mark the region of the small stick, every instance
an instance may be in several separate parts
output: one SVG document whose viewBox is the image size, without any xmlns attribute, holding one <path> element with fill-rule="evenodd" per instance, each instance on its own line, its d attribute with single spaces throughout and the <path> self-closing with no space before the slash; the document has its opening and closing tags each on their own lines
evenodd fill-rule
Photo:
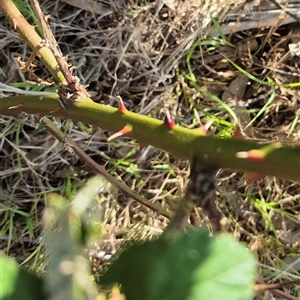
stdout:
<svg viewBox="0 0 300 300">
<path fill-rule="evenodd" d="M 47 21 L 41 9 L 38 1 L 36 0 L 30 0 L 31 5 L 35 13 L 38 20 L 38 22 L 42 29 L 43 33 L 43 35 L 46 45 L 50 48 L 54 55 L 56 59 L 59 66 L 60 70 L 63 74 L 69 86 L 70 85 L 74 84 L 74 79 L 68 67 L 68 66 L 67 62 L 60 49 L 57 42 Z"/>
<path fill-rule="evenodd" d="M 52 121 L 51 121 L 46 117 L 42 117 L 41 121 L 45 126 L 60 142 L 64 142 L 86 165 L 93 169 L 96 173 L 100 174 L 106 178 L 109 182 L 121 190 L 124 194 L 128 196 L 150 209 L 158 213 L 167 218 L 170 218 L 170 214 L 163 209 L 159 206 L 143 198 L 136 193 L 132 190 L 126 185 L 122 183 L 107 172 L 104 168 L 99 165 L 78 146 L 71 138 L 66 135 L 54 125 Z"/>
</svg>

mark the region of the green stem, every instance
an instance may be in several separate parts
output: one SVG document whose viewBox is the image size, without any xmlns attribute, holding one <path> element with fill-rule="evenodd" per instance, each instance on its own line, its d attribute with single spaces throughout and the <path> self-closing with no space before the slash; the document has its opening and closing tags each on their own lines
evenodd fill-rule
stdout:
<svg viewBox="0 0 300 300">
<path fill-rule="evenodd" d="M 31 114 L 50 115 L 77 120 L 115 132 L 120 130 L 125 126 L 133 129 L 129 136 L 143 144 L 149 144 L 172 153 L 179 157 L 189 159 L 195 155 L 205 164 L 212 166 L 233 169 L 261 175 L 270 175 L 293 180 L 300 180 L 299 160 L 300 152 L 300 147 L 291 148 L 272 144 L 266 146 L 257 144 L 251 141 L 230 139 L 221 139 L 214 137 L 204 136 L 198 131 L 176 126 L 171 129 L 166 126 L 162 121 L 130 112 L 122 112 L 115 108 L 94 103 L 91 99 L 86 98 L 81 102 L 77 102 L 66 109 L 62 109 L 58 100 L 58 96 L 19 96 L 0 99 L 0 114 L 9 115 L 19 115 L 22 111 Z M 11 0 L 0 0 L 0 8 L 16 27 L 21 36 L 33 50 L 40 46 L 42 41 L 32 26 L 28 24 Z M 40 57 L 57 82 L 64 83 L 64 78 L 50 49 L 44 47 L 38 51 Z M 250 150 L 255 150 L 252 158 L 247 156 Z"/>
<path fill-rule="evenodd" d="M 29 46 L 34 52 L 39 48 L 38 56 L 41 60 L 45 66 L 51 73 L 55 81 L 61 83 L 65 83 L 65 79 L 62 73 L 61 73 L 55 57 L 52 52 L 48 47 L 41 47 L 43 41 L 40 36 L 36 32 L 34 26 L 30 25 L 23 16 L 11 0 L 0 0 L 0 8 L 6 16 L 8 20 L 10 20 L 13 26 L 19 33 L 21 37 Z"/>
<path fill-rule="evenodd" d="M 95 103 L 91 99 L 87 98 L 82 102 L 78 102 L 66 109 L 62 108 L 57 96 L 20 96 L 16 97 L 9 97 L 0 99 L 0 114 L 7 115 L 18 115 L 22 112 L 30 114 L 50 115 L 68 119 L 76 120 L 115 132 L 129 124 L 133 129 L 129 136 L 143 144 L 149 144 L 172 153 L 177 157 L 189 159 L 193 156 L 197 156 L 205 164 L 221 168 L 226 168 L 263 175 L 269 175 L 294 180 L 300 180 L 299 162 L 300 154 L 300 147 L 281 147 L 275 144 L 263 145 L 248 140 L 228 139 L 223 139 L 211 136 L 202 136 L 199 130 L 185 128 L 178 126 L 169 129 L 162 121 L 127 111 L 123 113 L 116 108 Z M 246 158 L 238 153 L 250 151 L 251 150 L 258 150 L 264 155 L 259 159 Z"/>
</svg>

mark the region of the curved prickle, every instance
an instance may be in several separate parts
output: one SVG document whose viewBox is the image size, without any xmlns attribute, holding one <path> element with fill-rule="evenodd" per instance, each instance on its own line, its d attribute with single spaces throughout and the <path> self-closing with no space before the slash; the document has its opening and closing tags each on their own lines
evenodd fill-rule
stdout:
<svg viewBox="0 0 300 300">
<path fill-rule="evenodd" d="M 127 135 L 131 133 L 132 131 L 132 126 L 130 125 L 125 125 L 121 130 L 110 136 L 107 140 L 107 141 L 111 141 L 116 138 L 118 137 Z"/>
</svg>

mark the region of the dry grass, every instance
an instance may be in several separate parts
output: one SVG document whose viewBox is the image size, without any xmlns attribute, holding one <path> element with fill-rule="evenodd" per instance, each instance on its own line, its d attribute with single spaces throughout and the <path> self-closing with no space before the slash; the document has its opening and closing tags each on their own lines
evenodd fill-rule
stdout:
<svg viewBox="0 0 300 300">
<path fill-rule="evenodd" d="M 234 111 L 248 138 L 265 142 L 278 140 L 286 144 L 299 145 L 299 124 L 300 89 L 287 86 L 276 87 L 244 77 L 226 58 L 241 68 L 245 72 L 267 83 L 267 76 L 277 83 L 299 82 L 299 57 L 288 50 L 290 45 L 300 39 L 299 24 L 294 23 L 268 28 L 256 28 L 230 34 L 225 39 L 236 47 L 214 45 L 218 39 L 206 38 L 206 45 L 192 47 L 203 33 L 207 20 L 199 21 L 200 9 L 189 2 L 177 12 L 155 1 L 144 4 L 139 1 L 103 3 L 109 13 L 101 15 L 60 2 L 42 1 L 42 6 L 51 17 L 50 24 L 62 50 L 69 57 L 68 62 L 77 67 L 74 71 L 83 84 L 88 84 L 94 101 L 116 106 L 115 96 L 120 94 L 129 110 L 160 118 L 167 108 L 178 123 L 184 126 L 194 127 L 213 119 L 214 123 L 210 128 L 210 134 L 229 136 L 233 131 L 232 120 L 223 102 Z M 37 270 L 42 260 L 43 249 L 39 247 L 41 234 L 40 220 L 48 192 L 57 192 L 69 199 L 93 172 L 43 129 L 39 129 L 37 121 L 29 115 L 23 118 L 1 118 L 0 163 L 0 204 L 1 230 L 0 249 Z M 216 199 L 222 213 L 227 219 L 227 227 L 239 240 L 247 242 L 251 250 L 256 253 L 259 261 L 258 275 L 260 283 L 279 282 L 289 280 L 299 280 L 300 242 L 300 184 L 269 177 L 248 184 L 244 175 L 222 169 L 218 174 L 218 191 Z M 175 159 L 172 155 L 149 146 L 141 153 L 136 142 L 124 138 L 110 144 L 106 140 L 109 133 L 100 129 L 93 135 L 95 129 L 78 122 L 56 120 L 57 124 L 96 161 L 138 193 L 168 209 L 176 197 L 180 196 L 187 182 L 188 162 Z M 103 223 L 104 237 L 95 247 L 98 252 L 105 248 L 113 252 L 124 242 L 134 239 L 148 239 L 161 233 L 167 222 L 163 218 L 120 194 L 109 198 Z M 31 52 L 10 27 L 4 17 L 0 15 L 0 30 L 1 46 L 0 66 L 2 70 L 1 81 L 6 83 L 32 81 L 28 74 L 22 74 L 14 58 L 19 56 L 25 62 Z M 300 295 L 299 285 L 288 285 L 274 291 L 275 299 L 292 299 Z M 45 81 L 49 76 L 38 62 L 34 73 Z M 191 218 L 192 223 L 199 224 L 199 209 L 195 208 Z M 269 299 L 268 292 L 258 294 L 257 299 Z M 231 85 L 237 77 L 238 90 Z M 210 93 L 224 101 L 217 103 Z M 95 255 L 94 267 L 98 267 L 99 261 Z M 252 124 L 246 127 L 252 119 Z"/>
</svg>

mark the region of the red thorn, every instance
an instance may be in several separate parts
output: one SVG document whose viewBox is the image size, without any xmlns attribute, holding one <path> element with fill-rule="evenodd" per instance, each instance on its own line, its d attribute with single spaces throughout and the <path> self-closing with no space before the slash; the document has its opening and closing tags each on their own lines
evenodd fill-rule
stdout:
<svg viewBox="0 0 300 300">
<path fill-rule="evenodd" d="M 260 161 L 265 159 L 266 154 L 263 151 L 254 149 L 255 150 L 252 150 L 248 151 L 249 160 L 250 159 L 256 161 Z"/>
<path fill-rule="evenodd" d="M 210 121 L 204 125 L 202 125 L 198 128 L 196 129 L 199 133 L 200 131 L 200 134 L 205 136 L 206 135 L 209 128 L 213 123 L 212 119 L 211 121 Z"/>
<path fill-rule="evenodd" d="M 18 23 L 16 19 L 12 19 L 13 26 L 15 30 L 16 30 Z"/>
<path fill-rule="evenodd" d="M 238 152 L 236 153 L 236 157 L 245 159 L 249 159 L 253 161 L 261 161 L 265 159 L 266 154 L 262 151 L 257 149 L 252 149 L 254 150 Z"/>
<path fill-rule="evenodd" d="M 128 111 L 124 104 L 124 103 L 121 97 L 120 96 L 116 96 L 116 97 L 119 101 L 119 105 L 118 109 L 120 113 L 121 112 L 123 114 L 127 112 Z"/>
<path fill-rule="evenodd" d="M 205 126 L 203 125 L 201 125 L 201 126 L 194 129 L 195 130 L 199 133 L 200 133 L 201 136 L 205 136 L 207 134 L 207 130 Z"/>
<path fill-rule="evenodd" d="M 231 138 L 233 139 L 240 140 L 245 140 L 245 137 L 242 130 L 240 126 L 237 126 L 235 129 L 235 130 Z"/>
<path fill-rule="evenodd" d="M 164 119 L 164 123 L 169 129 L 173 129 L 171 128 L 175 127 L 176 124 L 175 123 L 171 118 L 170 114 L 168 110 L 166 110 L 166 114 Z"/>
<path fill-rule="evenodd" d="M 25 106 L 22 104 L 17 104 L 19 105 L 9 107 L 8 109 L 10 110 L 13 109 L 21 109 Z"/>
<path fill-rule="evenodd" d="M 130 125 L 126 125 L 118 132 L 117 132 L 108 138 L 107 141 L 110 141 L 118 137 L 123 136 L 124 136 L 131 133 L 132 131 L 132 126 Z"/>
</svg>

